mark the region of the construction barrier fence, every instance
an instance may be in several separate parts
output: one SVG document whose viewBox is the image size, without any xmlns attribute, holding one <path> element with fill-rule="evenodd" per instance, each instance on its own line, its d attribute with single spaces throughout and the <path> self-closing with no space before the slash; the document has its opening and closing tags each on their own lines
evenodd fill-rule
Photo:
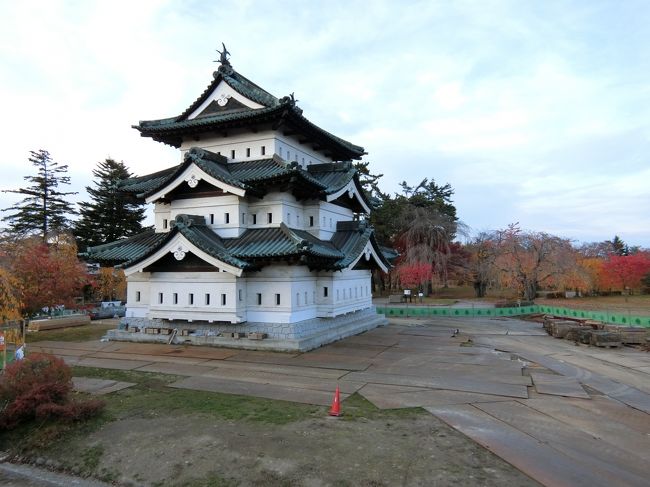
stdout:
<svg viewBox="0 0 650 487">
<path fill-rule="evenodd" d="M 650 316 L 638 316 L 623 313 L 619 310 L 615 312 L 610 312 L 606 310 L 578 310 L 568 308 L 538 305 L 504 308 L 463 308 L 431 306 L 385 306 L 377 305 L 377 313 L 390 317 L 425 317 L 429 316 L 454 317 L 501 317 L 518 316 L 541 313 L 570 318 L 600 321 L 606 323 L 622 326 L 641 327 L 650 327 Z"/>
</svg>

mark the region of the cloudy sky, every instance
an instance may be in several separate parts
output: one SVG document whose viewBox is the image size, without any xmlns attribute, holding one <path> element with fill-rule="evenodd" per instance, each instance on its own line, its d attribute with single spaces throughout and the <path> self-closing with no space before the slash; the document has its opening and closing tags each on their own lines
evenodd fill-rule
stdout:
<svg viewBox="0 0 650 487">
<path fill-rule="evenodd" d="M 400 180 L 415 184 L 425 177 L 453 185 L 459 218 L 476 231 L 499 228 L 518 221 L 523 228 L 553 233 L 580 241 L 601 241 L 619 234 L 627 243 L 650 247 L 650 2 L 645 0 L 503 1 L 226 1 L 58 1 L 0 0 L 0 128 L 4 144 L 0 154 L 0 188 L 18 188 L 32 168 L 27 160 L 30 150 L 47 149 L 58 162 L 69 164 L 73 187 L 83 200 L 96 163 L 108 157 L 124 161 L 135 174 L 144 174 L 179 163 L 178 151 L 139 136 L 131 126 L 141 120 L 179 115 L 210 83 L 218 48 L 225 41 L 234 68 L 278 97 L 294 92 L 307 117 L 324 128 L 367 149 L 372 170 L 384 174 L 381 185 L 385 191 L 397 191 Z M 16 199 L 0 193 L 0 208 L 8 207 Z"/>
</svg>

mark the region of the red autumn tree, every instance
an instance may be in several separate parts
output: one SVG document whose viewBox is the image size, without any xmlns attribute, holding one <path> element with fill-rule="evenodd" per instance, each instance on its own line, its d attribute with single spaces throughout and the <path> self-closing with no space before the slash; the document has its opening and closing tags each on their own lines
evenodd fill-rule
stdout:
<svg viewBox="0 0 650 487">
<path fill-rule="evenodd" d="M 601 274 L 601 281 L 604 288 L 621 290 L 630 289 L 640 289 L 642 286 L 641 280 L 650 272 L 650 252 L 639 252 L 631 255 L 611 255 L 603 264 Z"/>
<path fill-rule="evenodd" d="M 397 269 L 400 279 L 401 284 L 405 288 L 423 287 L 432 277 L 432 268 L 431 264 L 425 263 L 416 263 L 414 264 L 402 264 Z"/>
<path fill-rule="evenodd" d="M 28 313 L 33 313 L 45 307 L 51 307 L 59 305 L 71 306 L 74 302 L 74 298 L 80 295 L 80 291 L 86 282 L 87 276 L 85 266 L 80 263 L 76 255 L 77 249 L 74 242 L 60 240 L 54 244 L 47 245 L 36 239 L 26 239 L 14 249 L 15 255 L 13 266 L 13 274 L 19 282 L 23 293 L 23 312 Z"/>
</svg>

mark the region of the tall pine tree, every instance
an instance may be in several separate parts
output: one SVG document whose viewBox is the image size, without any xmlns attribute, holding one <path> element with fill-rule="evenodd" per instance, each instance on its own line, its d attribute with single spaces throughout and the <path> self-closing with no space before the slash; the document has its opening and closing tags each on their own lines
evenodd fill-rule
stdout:
<svg viewBox="0 0 650 487">
<path fill-rule="evenodd" d="M 98 163 L 98 168 L 92 171 L 95 178 L 94 187 L 85 187 L 92 201 L 79 203 L 81 217 L 76 224 L 74 233 L 77 238 L 80 250 L 84 251 L 89 247 L 105 243 L 136 234 L 142 230 L 142 222 L 145 217 L 143 204 L 139 202 L 131 195 L 118 190 L 118 181 L 131 177 L 131 173 L 123 162 L 117 162 L 111 159 Z"/>
<path fill-rule="evenodd" d="M 10 223 L 9 231 L 16 236 L 39 235 L 45 243 L 50 234 L 67 230 L 71 224 L 67 216 L 75 213 L 73 206 L 64 198 L 77 192 L 63 192 L 58 190 L 59 184 L 70 184 L 70 178 L 66 174 L 68 169 L 68 165 L 60 165 L 52 159 L 48 151 L 42 149 L 38 151 L 31 151 L 29 160 L 37 169 L 37 175 L 23 177 L 32 185 L 15 190 L 4 190 L 4 192 L 26 195 L 23 200 L 11 207 L 1 211 L 15 211 L 1 219 Z"/>
</svg>

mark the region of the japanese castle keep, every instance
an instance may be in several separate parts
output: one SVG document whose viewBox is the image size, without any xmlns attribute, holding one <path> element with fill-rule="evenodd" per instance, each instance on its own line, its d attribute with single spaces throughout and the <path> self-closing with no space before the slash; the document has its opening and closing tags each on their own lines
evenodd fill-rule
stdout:
<svg viewBox="0 0 650 487">
<path fill-rule="evenodd" d="M 134 127 L 144 136 L 180 149 L 181 164 L 152 174 L 121 181 L 118 188 L 154 205 L 155 227 L 133 237 L 90 248 L 87 257 L 102 264 L 122 266 L 128 279 L 127 313 L 119 329 L 109 332 L 110 339 L 223 345 L 282 350 L 305 350 L 385 324 L 385 317 L 377 315 L 371 301 L 371 269 L 387 270 L 390 266 L 364 217 L 372 211 L 351 161 L 361 159 L 364 149 L 325 131 L 307 120 L 291 95 L 278 99 L 232 69 L 224 47 L 219 67 L 207 89 L 180 115 L 160 120 L 142 121 Z"/>
</svg>

